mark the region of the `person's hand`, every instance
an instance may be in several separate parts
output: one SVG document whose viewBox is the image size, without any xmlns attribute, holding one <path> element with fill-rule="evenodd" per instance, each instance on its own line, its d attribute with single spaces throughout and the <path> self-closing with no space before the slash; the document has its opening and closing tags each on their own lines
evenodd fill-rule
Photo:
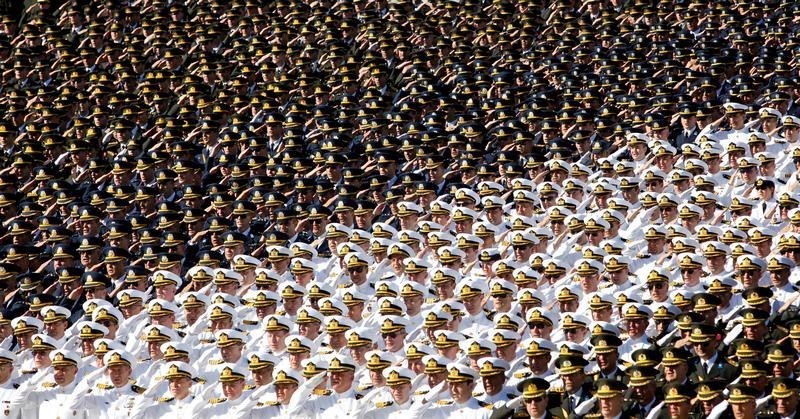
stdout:
<svg viewBox="0 0 800 419">
<path fill-rule="evenodd" d="M 72 300 L 77 300 L 83 292 L 83 285 L 82 285 L 80 286 L 79 286 L 73 290 L 68 294 L 68 298 Z"/>
</svg>

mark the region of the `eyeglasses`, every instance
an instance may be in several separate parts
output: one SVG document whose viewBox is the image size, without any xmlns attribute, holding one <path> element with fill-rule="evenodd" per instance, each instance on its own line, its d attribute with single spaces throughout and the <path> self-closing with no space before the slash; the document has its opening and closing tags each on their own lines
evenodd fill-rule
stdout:
<svg viewBox="0 0 800 419">
<path fill-rule="evenodd" d="M 593 231 L 589 232 L 586 232 L 586 235 L 590 237 L 593 237 L 601 235 L 601 232 Z"/>
<path fill-rule="evenodd" d="M 395 338 L 399 335 L 395 332 L 390 332 L 392 333 L 383 333 L 381 334 L 384 339 L 387 338 Z"/>
<path fill-rule="evenodd" d="M 311 220 L 311 223 L 314 224 L 321 224 L 322 222 L 322 220 L 320 219 L 315 219 Z"/>
<path fill-rule="evenodd" d="M 542 396 L 538 396 L 540 397 L 528 398 L 526 398 L 524 399 L 526 403 L 538 403 L 543 401 L 546 399 Z"/>
<path fill-rule="evenodd" d="M 347 269 L 349 273 L 350 272 L 359 273 L 363 272 L 364 268 L 362 267 L 353 267 Z"/>
<path fill-rule="evenodd" d="M 514 245 L 512 246 L 514 250 L 524 250 L 528 248 L 530 246 L 526 244 L 527 245 Z"/>
<path fill-rule="evenodd" d="M 661 183 L 662 182 L 658 182 L 652 181 L 654 182 L 645 182 L 645 187 L 655 187 L 660 185 Z"/>
<path fill-rule="evenodd" d="M 548 325 L 544 323 L 529 323 L 529 327 L 532 329 L 543 329 L 547 327 L 548 327 Z"/>
<path fill-rule="evenodd" d="M 688 269 L 681 269 L 681 273 L 684 274 L 690 274 L 688 275 L 694 274 L 695 270 L 694 268 L 690 268 Z"/>
<path fill-rule="evenodd" d="M 656 283 L 652 283 L 647 285 L 647 288 L 650 289 L 663 289 L 665 285 L 664 283 L 660 282 Z"/>
</svg>

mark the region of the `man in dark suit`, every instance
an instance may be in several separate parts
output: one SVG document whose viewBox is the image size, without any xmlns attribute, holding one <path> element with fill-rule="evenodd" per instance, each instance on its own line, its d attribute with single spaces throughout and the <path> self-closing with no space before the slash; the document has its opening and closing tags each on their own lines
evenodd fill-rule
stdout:
<svg viewBox="0 0 800 419">
<path fill-rule="evenodd" d="M 549 419 L 563 419 L 564 417 L 560 407 L 549 404 L 548 390 L 551 384 L 546 380 L 541 378 L 530 378 L 520 382 L 517 386 L 517 391 L 523 396 L 522 406 L 515 409 L 515 405 L 502 404 L 498 407 L 494 409 L 490 418 L 494 419 L 517 418 L 525 417 Z"/>
<path fill-rule="evenodd" d="M 690 380 L 695 383 L 702 381 L 708 381 L 721 380 L 729 382 L 738 377 L 738 368 L 728 362 L 723 355 L 716 349 L 719 343 L 717 339 L 718 331 L 715 327 L 701 324 L 694 327 L 691 332 L 690 339 L 694 350 L 697 356 L 690 364 L 691 375 Z"/>
<path fill-rule="evenodd" d="M 680 117 L 680 131 L 676 128 L 673 132 L 676 134 L 672 142 L 675 147 L 679 150 L 683 144 L 693 143 L 695 139 L 700 131 L 697 125 L 697 119 L 696 115 L 697 107 L 693 104 L 688 104 L 681 107 L 679 111 Z"/>
<path fill-rule="evenodd" d="M 569 355 L 565 356 L 561 356 L 555 361 L 563 384 L 563 392 L 561 396 L 561 408 L 566 416 L 572 414 L 578 406 L 592 397 L 592 381 L 586 373 L 584 369 L 589 363 L 583 357 L 575 355 Z"/>
</svg>

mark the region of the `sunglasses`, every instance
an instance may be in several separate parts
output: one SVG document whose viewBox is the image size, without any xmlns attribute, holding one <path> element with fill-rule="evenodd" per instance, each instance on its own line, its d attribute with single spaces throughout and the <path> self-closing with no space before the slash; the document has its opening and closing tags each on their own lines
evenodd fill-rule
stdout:
<svg viewBox="0 0 800 419">
<path fill-rule="evenodd" d="M 383 333 L 381 334 L 383 338 L 395 338 L 399 335 L 395 332 L 390 332 L 392 333 Z"/>
<path fill-rule="evenodd" d="M 529 327 L 532 329 L 543 329 L 547 327 L 548 327 L 548 325 L 544 323 L 529 323 Z"/>
<path fill-rule="evenodd" d="M 538 396 L 540 397 L 528 398 L 527 398 L 524 400 L 528 403 L 538 403 L 543 401 L 546 399 L 542 396 Z"/>
<path fill-rule="evenodd" d="M 695 272 L 695 269 L 681 269 L 681 273 L 692 274 Z"/>
<path fill-rule="evenodd" d="M 528 248 L 530 246 L 528 245 L 514 245 L 512 246 L 514 250 L 524 250 Z"/>
<path fill-rule="evenodd" d="M 656 283 L 652 284 L 648 284 L 648 289 L 663 289 L 665 285 L 664 283 Z"/>
<path fill-rule="evenodd" d="M 348 272 L 360 273 L 363 272 L 364 268 L 362 267 L 354 267 L 352 268 L 347 268 Z"/>
<path fill-rule="evenodd" d="M 647 187 L 653 187 L 658 186 L 662 183 L 660 182 L 646 182 L 645 185 Z"/>
<path fill-rule="evenodd" d="M 322 224 L 322 220 L 320 219 L 315 219 L 310 221 L 312 222 L 310 223 L 315 224 Z"/>
</svg>

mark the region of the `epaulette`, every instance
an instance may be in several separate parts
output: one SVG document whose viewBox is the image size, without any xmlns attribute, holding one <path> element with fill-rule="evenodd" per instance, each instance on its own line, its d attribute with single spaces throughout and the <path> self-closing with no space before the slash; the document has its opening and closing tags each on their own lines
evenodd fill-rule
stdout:
<svg viewBox="0 0 800 419">
<path fill-rule="evenodd" d="M 213 339 L 201 339 L 199 342 L 203 344 L 211 344 L 215 343 L 215 340 Z"/>
<path fill-rule="evenodd" d="M 439 302 L 439 298 L 435 297 L 431 297 L 433 298 L 427 298 L 424 302 L 427 304 L 434 304 Z"/>
<path fill-rule="evenodd" d="M 363 398 L 365 396 L 362 394 L 356 394 L 355 397 L 356 400 L 359 400 Z"/>
<path fill-rule="evenodd" d="M 647 259 L 651 257 L 651 255 L 647 254 L 640 253 L 635 256 L 638 259 Z"/>
<path fill-rule="evenodd" d="M 332 391 L 328 389 L 316 389 L 314 390 L 313 390 L 312 394 L 322 396 L 328 396 L 333 393 L 332 392 Z"/>
<path fill-rule="evenodd" d="M 277 310 L 276 312 L 276 316 L 277 315 L 281 316 L 286 314 L 286 311 L 284 310 Z"/>
<path fill-rule="evenodd" d="M 517 379 L 521 379 L 526 378 L 532 374 L 531 372 L 518 372 L 513 374 L 513 377 Z"/>
<path fill-rule="evenodd" d="M 493 407 L 493 403 L 488 403 L 480 401 L 478 402 L 480 406 L 488 409 L 492 409 Z"/>
<path fill-rule="evenodd" d="M 379 402 L 375 403 L 375 407 L 378 408 L 384 408 L 393 405 L 393 401 L 386 401 L 382 402 Z"/>
<path fill-rule="evenodd" d="M 334 352 L 335 351 L 331 348 L 327 347 L 323 348 L 321 348 L 317 350 L 318 353 L 323 354 L 330 354 Z"/>
<path fill-rule="evenodd" d="M 354 285 L 353 284 L 352 282 L 349 283 L 341 284 L 336 288 L 343 289 L 348 288 Z"/>
<path fill-rule="evenodd" d="M 446 406 L 451 405 L 455 402 L 452 400 L 441 400 L 437 401 L 437 404 L 441 406 Z"/>
<path fill-rule="evenodd" d="M 582 247 L 582 245 L 575 245 L 574 248 L 575 251 L 580 252 L 583 250 Z"/>
<path fill-rule="evenodd" d="M 553 387 L 549 389 L 551 392 L 564 393 L 565 390 L 564 387 Z"/>
<path fill-rule="evenodd" d="M 223 397 L 221 398 L 213 398 L 208 400 L 209 403 L 212 404 L 218 404 L 226 401 L 227 399 Z"/>
<path fill-rule="evenodd" d="M 143 359 L 139 359 L 137 362 L 139 363 L 143 363 L 148 362 L 152 359 L 150 358 L 145 358 Z"/>
<path fill-rule="evenodd" d="M 212 359 L 208 361 L 209 366 L 210 365 L 219 365 L 225 362 L 221 359 Z"/>
<path fill-rule="evenodd" d="M 730 179 L 731 177 L 732 176 L 728 174 L 724 174 L 722 175 L 724 179 Z"/>
<path fill-rule="evenodd" d="M 158 399 L 159 404 L 160 403 L 165 403 L 170 402 L 175 399 L 173 398 L 175 397 L 162 397 Z"/>
<path fill-rule="evenodd" d="M 258 325 L 259 323 L 259 322 L 251 320 L 242 320 L 243 324 L 248 325 Z"/>
<path fill-rule="evenodd" d="M 131 385 L 131 390 L 137 393 L 138 394 L 143 394 L 146 390 L 146 388 L 140 386 L 133 384 L 135 385 Z"/>
<path fill-rule="evenodd" d="M 357 391 L 361 391 L 360 392 L 368 390 L 373 388 L 374 386 L 370 384 L 366 384 L 368 385 L 361 385 L 357 387 Z"/>
<path fill-rule="evenodd" d="M 266 402 L 260 402 L 256 405 L 259 407 L 268 406 L 277 406 L 281 403 L 277 401 L 268 401 Z"/>
<path fill-rule="evenodd" d="M 252 390 L 256 388 L 256 386 L 252 384 L 248 385 L 245 385 L 244 390 Z"/>
<path fill-rule="evenodd" d="M 193 379 L 194 382 L 200 384 L 205 384 L 206 382 L 205 378 L 197 377 Z"/>
<path fill-rule="evenodd" d="M 428 393 L 430 391 L 426 390 L 418 390 L 414 392 L 414 395 L 424 395 Z"/>
<path fill-rule="evenodd" d="M 57 383 L 53 382 L 45 382 L 41 384 L 42 387 L 47 388 L 55 388 L 57 385 Z"/>
<path fill-rule="evenodd" d="M 479 397 L 483 395 L 485 393 L 481 392 L 473 392 L 472 395 L 474 397 Z"/>
<path fill-rule="evenodd" d="M 173 329 L 182 329 L 188 326 L 188 324 L 180 323 L 173 323 Z"/>
<path fill-rule="evenodd" d="M 99 389 L 104 390 L 110 390 L 116 388 L 112 385 L 103 383 L 99 383 L 95 386 Z"/>
<path fill-rule="evenodd" d="M 186 333 L 179 330 L 177 330 L 176 333 L 178 336 L 183 338 L 184 337 L 187 335 Z"/>
<path fill-rule="evenodd" d="M 39 371 L 35 370 L 37 369 L 34 369 L 30 370 L 21 370 L 20 373 L 23 374 L 34 374 Z"/>
</svg>

